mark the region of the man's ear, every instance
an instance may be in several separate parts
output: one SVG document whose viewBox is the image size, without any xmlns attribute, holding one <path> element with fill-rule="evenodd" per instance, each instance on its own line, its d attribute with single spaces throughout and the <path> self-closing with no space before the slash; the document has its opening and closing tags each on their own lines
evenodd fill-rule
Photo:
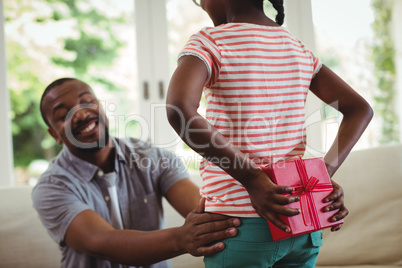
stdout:
<svg viewBox="0 0 402 268">
<path fill-rule="evenodd" d="M 58 144 L 62 144 L 62 141 L 61 140 L 56 133 L 52 128 L 48 128 L 48 130 L 49 134 L 53 137 Z"/>
</svg>

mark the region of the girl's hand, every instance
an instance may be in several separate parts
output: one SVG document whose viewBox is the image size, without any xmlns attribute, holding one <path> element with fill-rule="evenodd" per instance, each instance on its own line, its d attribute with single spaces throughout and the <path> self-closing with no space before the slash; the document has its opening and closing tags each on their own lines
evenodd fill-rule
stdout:
<svg viewBox="0 0 402 268">
<path fill-rule="evenodd" d="M 349 212 L 347 208 L 344 205 L 344 193 L 342 187 L 338 184 L 335 181 L 331 180 L 332 186 L 333 184 L 333 192 L 322 201 L 325 203 L 333 202 L 322 209 L 325 212 L 336 210 L 340 210 L 337 213 L 332 216 L 329 220 L 332 222 L 338 221 L 343 219 L 347 216 Z M 337 231 L 342 227 L 342 224 L 340 224 L 332 227 L 331 230 L 332 232 Z"/>
<path fill-rule="evenodd" d="M 299 201 L 299 196 L 294 196 L 288 197 L 281 195 L 285 193 L 292 193 L 294 187 L 283 186 L 279 186 L 273 183 L 270 179 L 264 172 L 260 172 L 258 176 L 247 181 L 245 187 L 248 192 L 249 193 L 252 205 L 259 215 L 267 220 L 285 232 L 291 232 L 290 227 L 285 224 L 279 219 L 278 214 L 288 216 L 293 216 L 300 213 L 299 209 L 288 208 L 284 206 L 291 203 Z"/>
</svg>

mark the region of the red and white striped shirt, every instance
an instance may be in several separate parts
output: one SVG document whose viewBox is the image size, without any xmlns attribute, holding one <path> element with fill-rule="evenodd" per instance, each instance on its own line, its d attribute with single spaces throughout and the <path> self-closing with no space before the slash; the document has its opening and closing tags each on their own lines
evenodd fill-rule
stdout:
<svg viewBox="0 0 402 268">
<path fill-rule="evenodd" d="M 321 61 L 283 27 L 273 27 L 244 23 L 230 23 L 214 27 L 205 28 L 192 36 L 179 56 L 194 55 L 204 61 L 208 69 L 208 80 L 204 88 L 204 92 L 207 102 L 206 119 L 234 146 L 247 155 L 259 165 L 280 161 L 304 154 L 306 142 L 305 121 L 305 101 L 312 78 L 321 69 Z M 200 193 L 206 197 L 206 211 L 241 217 L 259 217 L 251 204 L 249 196 L 244 187 L 220 168 L 205 159 L 200 166 L 200 171 L 203 182 Z"/>
</svg>

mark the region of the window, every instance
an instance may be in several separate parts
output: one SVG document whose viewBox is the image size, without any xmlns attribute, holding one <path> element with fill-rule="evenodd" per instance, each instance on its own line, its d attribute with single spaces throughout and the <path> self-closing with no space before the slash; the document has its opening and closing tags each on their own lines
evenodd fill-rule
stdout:
<svg viewBox="0 0 402 268">
<path fill-rule="evenodd" d="M 54 80 L 61 77 L 76 77 L 88 83 L 93 89 L 103 105 L 106 113 L 109 117 L 111 133 L 117 136 L 123 136 L 128 132 L 134 135 L 137 130 L 135 122 L 122 120 L 125 126 L 121 126 L 121 115 L 138 114 L 139 110 L 136 103 L 137 82 L 134 12 L 134 2 L 130 0 L 114 1 L 110 0 L 66 1 L 49 1 L 45 0 L 21 1 L 4 0 L 5 34 L 8 67 L 7 78 L 10 95 L 15 175 L 15 184 L 35 183 L 35 179 L 40 175 L 47 166 L 47 161 L 56 155 L 60 148 L 50 136 L 46 134 L 46 127 L 42 120 L 38 107 L 41 95 L 45 87 Z"/>
<path fill-rule="evenodd" d="M 323 62 L 336 73 L 369 102 L 372 107 L 376 106 L 375 96 L 378 96 L 378 82 L 375 76 L 375 72 L 373 58 L 373 48 L 376 42 L 372 25 L 375 19 L 375 13 L 373 9 L 373 1 L 361 0 L 352 1 L 342 0 L 312 0 L 313 21 L 315 30 L 316 52 Z M 373 120 L 357 144 L 354 149 L 361 149 L 380 145 L 381 135 L 381 124 L 382 118 L 376 114 Z M 335 136 L 341 117 L 336 111 L 326 106 L 323 111 L 326 121 L 324 133 L 327 149 L 330 145 Z"/>
<path fill-rule="evenodd" d="M 103 104 L 110 121 L 111 134 L 121 137 L 131 136 L 152 141 L 158 145 L 177 150 L 187 164 L 196 168 L 199 155 L 186 148 L 167 123 L 164 102 L 170 77 L 176 66 L 177 55 L 191 34 L 206 26 L 212 26 L 209 16 L 189 0 L 79 0 L 66 2 L 61 0 L 1 0 L 1 17 L 0 48 L 0 61 L 2 65 L 0 76 L 2 90 L 0 94 L 0 124 L 4 126 L 0 134 L 0 167 L 5 174 L 0 180 L 0 185 L 11 185 L 9 178 L 14 177 L 17 184 L 25 184 L 35 179 L 43 170 L 47 163 L 60 149 L 46 133 L 46 128 L 37 109 L 42 91 L 47 84 L 59 77 L 74 76 L 89 83 Z M 372 5 L 380 0 L 298 0 L 285 2 L 285 25 L 321 58 L 324 63 L 330 67 L 375 107 L 378 94 L 378 81 L 373 74 L 375 70 L 372 54 L 373 46 L 377 40 L 371 24 L 377 18 Z M 341 120 L 338 112 L 316 101 L 312 107 L 320 112 L 319 120 L 326 119 L 316 126 L 322 134 L 312 138 L 324 146 L 323 152 L 329 148 Z M 379 129 L 385 119 L 377 114 L 355 149 L 379 146 L 381 138 Z M 394 16 L 391 20 L 394 30 L 396 66 L 401 66 L 401 36 L 400 32 L 401 19 Z M 395 1 L 395 5 L 387 8 L 395 13 L 402 10 L 401 1 Z M 13 177 L 10 169 L 12 153 L 16 169 Z M 400 71 L 395 76 L 396 85 L 402 86 Z M 10 97 L 10 116 L 13 124 L 9 127 L 8 103 Z M 402 94 L 395 94 L 392 106 L 401 98 Z M 7 73 L 4 65 L 7 54 Z M 12 149 L 10 140 L 11 132 L 13 136 Z M 268 7 L 268 16 L 274 15 Z M 6 80 L 9 91 L 5 90 Z M 402 114 L 402 109 L 395 114 Z"/>
</svg>

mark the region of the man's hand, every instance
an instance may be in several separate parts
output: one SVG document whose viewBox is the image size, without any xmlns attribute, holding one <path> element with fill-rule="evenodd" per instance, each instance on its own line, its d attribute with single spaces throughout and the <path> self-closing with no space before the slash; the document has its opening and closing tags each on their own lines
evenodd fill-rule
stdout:
<svg viewBox="0 0 402 268">
<path fill-rule="evenodd" d="M 329 220 L 332 222 L 338 221 L 343 219 L 347 216 L 349 212 L 348 210 L 344 205 L 344 193 L 342 187 L 338 184 L 335 181 L 331 180 L 332 186 L 333 184 L 333 189 L 332 193 L 323 200 L 324 203 L 328 203 L 330 202 L 332 203 L 328 205 L 323 208 L 323 211 L 326 212 L 330 211 L 339 210 L 337 213 L 332 216 Z M 332 227 L 331 230 L 332 232 L 337 231 L 342 227 L 342 224 L 335 226 Z"/>
<path fill-rule="evenodd" d="M 232 237 L 237 235 L 237 230 L 235 227 L 240 225 L 241 223 L 239 219 L 217 214 L 206 213 L 204 212 L 205 204 L 205 198 L 201 198 L 200 202 L 198 207 L 188 214 L 184 224 L 180 229 L 180 246 L 187 252 L 194 256 L 204 256 L 216 253 L 224 249 L 224 242 L 219 242 L 213 245 L 212 243 L 219 240 Z"/>
<path fill-rule="evenodd" d="M 299 214 L 299 210 L 283 206 L 300 200 L 298 196 L 292 196 L 288 197 L 281 195 L 285 193 L 292 193 L 294 187 L 283 186 L 279 186 L 273 183 L 269 177 L 264 172 L 260 172 L 258 176 L 248 181 L 245 186 L 250 196 L 251 201 L 254 208 L 260 216 L 264 218 L 285 232 L 289 232 L 291 231 L 290 227 L 283 223 L 279 218 L 277 214 L 288 216 L 293 216 Z"/>
</svg>

